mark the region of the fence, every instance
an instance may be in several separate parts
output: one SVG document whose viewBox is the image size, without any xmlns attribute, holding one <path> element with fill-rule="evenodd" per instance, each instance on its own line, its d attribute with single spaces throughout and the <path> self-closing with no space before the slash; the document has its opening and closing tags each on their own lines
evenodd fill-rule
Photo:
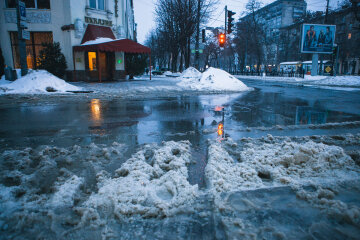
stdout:
<svg viewBox="0 0 360 240">
<path fill-rule="evenodd" d="M 304 78 L 304 72 L 301 73 L 297 72 L 282 72 L 274 71 L 272 72 L 266 72 L 265 71 L 266 76 L 281 77 L 289 77 Z M 233 75 L 239 75 L 256 76 L 263 76 L 263 74 L 264 72 L 246 71 L 230 71 L 229 73 Z"/>
</svg>

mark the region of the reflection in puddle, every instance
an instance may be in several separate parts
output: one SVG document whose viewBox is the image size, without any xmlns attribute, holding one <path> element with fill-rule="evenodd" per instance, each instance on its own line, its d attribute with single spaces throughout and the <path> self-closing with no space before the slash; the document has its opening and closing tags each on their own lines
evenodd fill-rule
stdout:
<svg viewBox="0 0 360 240">
<path fill-rule="evenodd" d="M 296 115 L 295 124 L 297 125 L 316 124 L 325 124 L 327 121 L 327 112 L 317 110 L 310 107 L 298 106 L 296 108 Z"/>
<path fill-rule="evenodd" d="M 101 124 L 102 120 L 101 111 L 101 104 L 99 99 L 92 99 L 91 102 L 91 115 L 92 121 L 96 124 Z"/>
<path fill-rule="evenodd" d="M 222 106 L 216 106 L 214 112 L 215 110 L 215 114 L 219 114 L 219 112 L 222 116 L 222 121 L 218 124 L 217 131 L 218 136 L 221 137 L 220 141 L 224 139 L 225 137 L 224 127 L 225 119 L 225 108 Z"/>
</svg>

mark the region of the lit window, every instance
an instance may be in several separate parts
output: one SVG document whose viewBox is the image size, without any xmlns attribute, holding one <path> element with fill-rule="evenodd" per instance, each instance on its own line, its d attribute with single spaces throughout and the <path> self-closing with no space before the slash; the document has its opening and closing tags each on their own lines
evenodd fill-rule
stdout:
<svg viewBox="0 0 360 240">
<path fill-rule="evenodd" d="M 30 40 L 26 40 L 26 58 L 28 66 L 28 68 L 35 69 L 37 68 L 37 59 L 40 54 L 40 52 L 43 48 L 42 43 L 49 43 L 53 42 L 53 39 L 52 32 L 30 32 Z M 18 43 L 18 33 L 16 32 L 10 32 L 10 36 L 13 56 L 14 66 L 16 68 L 20 68 L 20 59 Z"/>
<path fill-rule="evenodd" d="M 50 9 L 50 0 L 21 0 L 25 3 L 26 7 L 27 8 L 44 9 Z M 9 8 L 16 8 L 16 0 L 5 0 L 6 2 L 6 7 Z"/>
<path fill-rule="evenodd" d="M 348 39 L 351 39 L 352 34 L 350 33 L 348 33 Z"/>
</svg>

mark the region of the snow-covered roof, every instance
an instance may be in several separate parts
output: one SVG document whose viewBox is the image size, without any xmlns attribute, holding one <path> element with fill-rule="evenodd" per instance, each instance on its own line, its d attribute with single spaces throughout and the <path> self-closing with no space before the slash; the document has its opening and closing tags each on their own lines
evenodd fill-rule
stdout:
<svg viewBox="0 0 360 240">
<path fill-rule="evenodd" d="M 312 61 L 305 61 L 303 62 L 301 63 L 303 64 L 312 64 Z M 329 62 L 329 60 L 323 60 L 323 63 L 325 63 Z M 320 61 L 317 62 L 320 64 Z"/>
<path fill-rule="evenodd" d="M 88 41 L 83 43 L 83 44 L 80 45 L 90 45 L 103 43 L 115 41 L 120 39 L 103 38 L 96 38 L 98 39 Z"/>
<path fill-rule="evenodd" d="M 299 61 L 297 62 L 283 62 L 279 64 L 281 65 L 296 65 L 302 63 Z"/>
</svg>

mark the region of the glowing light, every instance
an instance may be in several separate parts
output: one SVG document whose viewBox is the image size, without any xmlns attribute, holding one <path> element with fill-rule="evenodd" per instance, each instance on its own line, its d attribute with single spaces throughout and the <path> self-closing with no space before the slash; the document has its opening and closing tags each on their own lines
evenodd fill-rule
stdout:
<svg viewBox="0 0 360 240">
<path fill-rule="evenodd" d="M 224 127 L 222 123 L 219 123 L 217 132 L 219 136 L 222 136 L 223 134 Z"/>
<path fill-rule="evenodd" d="M 101 107 L 100 100 L 98 99 L 92 99 L 91 102 L 91 113 L 92 119 L 93 121 L 98 122 L 102 120 L 101 115 Z"/>
<path fill-rule="evenodd" d="M 89 70 L 91 71 L 96 70 L 96 52 L 88 52 L 88 56 Z"/>
<path fill-rule="evenodd" d="M 216 106 L 215 109 L 215 111 L 222 111 L 224 107 L 218 106 Z"/>
</svg>

